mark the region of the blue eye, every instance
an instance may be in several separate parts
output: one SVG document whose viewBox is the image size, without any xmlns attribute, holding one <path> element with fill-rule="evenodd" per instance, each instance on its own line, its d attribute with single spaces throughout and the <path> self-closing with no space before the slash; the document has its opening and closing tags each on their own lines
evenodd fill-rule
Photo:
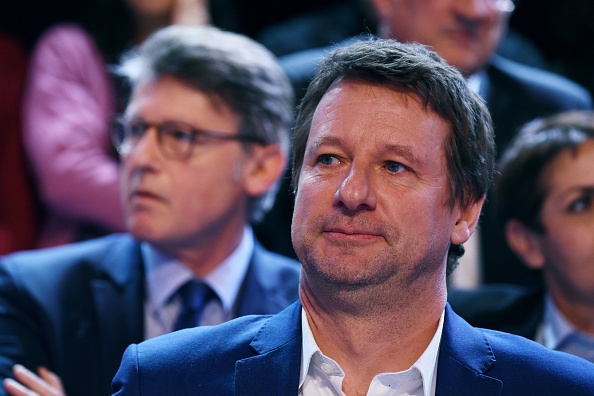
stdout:
<svg viewBox="0 0 594 396">
<path fill-rule="evenodd" d="M 318 157 L 318 162 L 322 163 L 324 165 L 332 165 L 336 160 L 337 159 L 333 156 L 328 154 L 323 154 Z"/>
<path fill-rule="evenodd" d="M 572 202 L 569 207 L 569 211 L 572 212 L 582 212 L 590 208 L 591 204 L 591 196 L 588 195 L 580 198 Z"/>
<path fill-rule="evenodd" d="M 177 140 L 190 141 L 192 140 L 192 134 L 181 130 L 173 130 L 175 131 L 170 131 L 168 132 L 171 136 Z"/>
<path fill-rule="evenodd" d="M 192 142 L 194 138 L 194 135 L 191 130 L 180 125 L 172 124 L 163 124 L 161 127 L 162 132 L 161 132 L 164 136 L 164 138 L 173 140 L 178 141 L 188 142 Z"/>
<path fill-rule="evenodd" d="M 386 168 L 388 171 L 396 173 L 401 171 L 405 169 L 404 165 L 403 165 L 400 163 L 393 161 L 386 161 Z"/>
</svg>

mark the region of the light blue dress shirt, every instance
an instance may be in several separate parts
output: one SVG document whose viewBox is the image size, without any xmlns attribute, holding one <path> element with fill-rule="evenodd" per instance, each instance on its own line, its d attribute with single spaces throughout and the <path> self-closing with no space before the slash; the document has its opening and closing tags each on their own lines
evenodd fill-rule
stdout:
<svg viewBox="0 0 594 396">
<path fill-rule="evenodd" d="M 179 288 L 195 276 L 189 269 L 176 260 L 161 253 L 147 243 L 142 243 L 141 250 L 146 274 L 145 283 L 146 292 L 145 309 L 145 339 L 168 333 L 173 330 L 176 319 L 181 308 L 180 301 L 173 297 Z M 234 305 L 254 251 L 254 238 L 252 228 L 246 225 L 240 245 L 206 277 L 202 281 L 209 285 L 219 298 L 211 300 L 205 307 L 200 324 L 205 325 L 214 325 L 222 323 L 232 318 Z"/>
</svg>

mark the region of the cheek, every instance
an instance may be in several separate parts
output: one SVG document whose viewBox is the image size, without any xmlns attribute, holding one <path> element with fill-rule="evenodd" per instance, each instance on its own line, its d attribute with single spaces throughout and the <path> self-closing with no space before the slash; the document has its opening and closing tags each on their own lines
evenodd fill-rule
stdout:
<svg viewBox="0 0 594 396">
<path fill-rule="evenodd" d="M 563 232 L 559 229 L 545 240 L 545 255 L 547 259 L 547 263 L 545 268 L 548 273 L 547 277 L 550 283 L 565 288 L 567 293 L 582 292 L 586 291 L 591 294 L 594 286 L 594 238 L 591 229 L 587 232 L 583 229 L 573 227 L 573 231 Z"/>
<path fill-rule="evenodd" d="M 487 44 L 486 46 L 489 50 L 491 52 L 495 51 L 505 32 L 506 28 L 505 22 L 501 22 L 500 20 L 496 20 L 491 26 L 491 27 L 487 32 Z"/>
<path fill-rule="evenodd" d="M 295 200 L 293 213 L 292 228 L 299 229 L 303 220 L 306 216 L 308 212 L 307 208 L 310 204 L 310 200 L 309 193 L 306 188 L 303 187 L 301 184 L 295 197 Z"/>
<path fill-rule="evenodd" d="M 295 201 L 293 214 L 292 229 L 296 231 L 302 229 L 308 218 L 317 218 L 322 210 L 322 205 L 327 208 L 331 206 L 326 205 L 328 192 L 328 186 L 323 186 L 313 178 L 301 175 L 297 193 L 295 197 Z M 331 197 L 328 205 L 332 204 Z"/>
<path fill-rule="evenodd" d="M 563 227 L 559 226 L 550 231 L 545 241 L 545 252 L 549 260 L 565 267 L 579 265 L 580 262 L 593 260 L 594 256 L 594 239 L 591 235 L 591 230 L 586 231 L 576 227 Z"/>
<path fill-rule="evenodd" d="M 303 175 L 302 173 L 300 180 L 298 191 L 295 201 L 297 205 L 302 205 L 306 211 L 310 211 L 319 206 L 329 204 L 327 205 L 332 205 L 334 195 L 338 189 L 341 178 L 323 177 L 319 175 L 311 174 Z"/>
</svg>

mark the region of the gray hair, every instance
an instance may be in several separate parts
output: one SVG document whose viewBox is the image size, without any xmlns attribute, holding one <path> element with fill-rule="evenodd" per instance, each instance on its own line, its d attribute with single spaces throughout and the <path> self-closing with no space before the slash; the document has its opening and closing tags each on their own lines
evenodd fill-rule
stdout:
<svg viewBox="0 0 594 396">
<path fill-rule="evenodd" d="M 129 81 L 133 90 L 140 82 L 166 75 L 171 76 L 208 95 L 221 101 L 240 116 L 239 135 L 253 137 L 266 144 L 279 144 L 285 153 L 289 152 L 290 134 L 294 111 L 294 97 L 291 84 L 272 53 L 259 44 L 247 37 L 208 26 L 193 27 L 173 25 L 162 29 L 153 34 L 138 47 L 124 55 L 120 64 L 115 71 Z M 252 198 L 249 204 L 249 221 L 256 222 L 261 220 L 274 203 L 275 196 L 280 184 L 280 179 L 269 191 L 261 196 Z"/>
</svg>

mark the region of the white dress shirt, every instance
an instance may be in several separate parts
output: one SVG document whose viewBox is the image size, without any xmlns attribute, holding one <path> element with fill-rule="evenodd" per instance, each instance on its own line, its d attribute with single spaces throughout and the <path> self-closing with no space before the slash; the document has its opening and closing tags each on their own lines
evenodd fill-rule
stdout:
<svg viewBox="0 0 594 396">
<path fill-rule="evenodd" d="M 442 313 L 436 332 L 427 348 L 415 363 L 407 370 L 396 373 L 380 373 L 374 377 L 369 387 L 367 395 L 380 396 L 434 396 L 436 387 L 437 360 L 443 327 L 444 313 Z M 345 395 L 342 391 L 342 384 L 345 374 L 337 362 L 323 354 L 315 341 L 304 310 L 302 308 L 302 331 L 303 337 L 301 367 L 299 389 L 299 396 L 332 396 Z"/>
<path fill-rule="evenodd" d="M 172 332 L 177 317 L 181 307 L 179 299 L 172 298 L 180 287 L 190 280 L 194 278 L 194 274 L 180 262 L 161 253 L 147 243 L 142 243 L 141 251 L 145 269 L 145 287 L 146 291 L 145 310 L 145 339 Z M 218 298 L 210 301 L 205 307 L 200 324 L 205 325 L 214 325 L 222 323 L 232 318 L 234 305 L 254 251 L 254 238 L 252 228 L 246 225 L 240 245 L 206 277 L 202 281 L 212 288 Z"/>
</svg>

